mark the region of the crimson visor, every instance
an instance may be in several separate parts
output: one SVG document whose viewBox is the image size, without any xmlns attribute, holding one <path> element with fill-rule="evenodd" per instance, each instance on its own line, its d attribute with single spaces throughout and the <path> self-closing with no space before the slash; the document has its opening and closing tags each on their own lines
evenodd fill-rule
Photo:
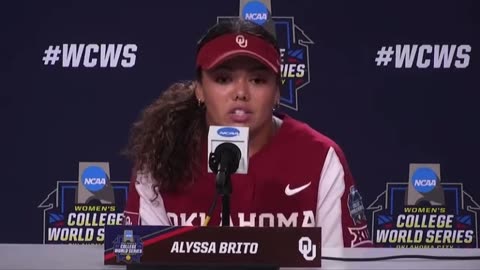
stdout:
<svg viewBox="0 0 480 270">
<path fill-rule="evenodd" d="M 276 73 L 279 73 L 280 67 L 280 58 L 278 50 L 266 40 L 249 34 L 225 34 L 206 43 L 200 50 L 197 56 L 197 66 L 207 70 L 213 68 L 226 60 L 240 55 L 249 56 L 256 59 L 270 68 Z"/>
</svg>

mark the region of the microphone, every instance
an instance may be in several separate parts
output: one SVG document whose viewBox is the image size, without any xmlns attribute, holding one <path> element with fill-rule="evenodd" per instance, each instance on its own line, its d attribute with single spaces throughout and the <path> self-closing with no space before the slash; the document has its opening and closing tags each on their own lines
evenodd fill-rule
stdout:
<svg viewBox="0 0 480 270">
<path fill-rule="evenodd" d="M 208 154 L 207 158 L 209 162 L 207 169 L 209 173 L 213 173 L 217 174 L 219 169 L 220 163 L 222 157 L 226 159 L 224 162 L 223 167 L 227 166 L 227 164 L 231 163 L 228 173 L 248 174 L 248 151 L 249 129 L 248 127 L 218 126 L 210 126 L 208 136 Z M 210 164 L 213 158 L 218 158 L 218 164 Z M 227 169 L 226 167 L 221 169 Z"/>
<path fill-rule="evenodd" d="M 208 172 L 216 174 L 215 182 L 216 186 L 217 196 L 222 196 L 222 226 L 230 226 L 230 196 L 232 192 L 232 188 L 230 176 L 235 173 L 247 174 L 248 170 L 248 145 L 249 127 L 210 126 L 208 137 Z M 216 197 L 207 216 L 206 225 L 210 219 L 216 204 Z"/>
<path fill-rule="evenodd" d="M 240 148 L 236 145 L 232 143 L 228 142 L 224 142 L 216 147 L 214 153 L 210 153 L 209 160 L 209 166 L 212 171 L 216 174 L 220 173 L 219 172 L 227 174 L 232 174 L 236 172 L 239 166 L 240 161 L 241 157 L 241 152 Z"/>
</svg>

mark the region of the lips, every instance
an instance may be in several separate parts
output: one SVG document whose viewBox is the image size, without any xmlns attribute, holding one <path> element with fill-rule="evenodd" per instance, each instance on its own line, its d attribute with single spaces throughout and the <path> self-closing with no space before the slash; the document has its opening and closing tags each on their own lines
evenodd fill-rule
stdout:
<svg viewBox="0 0 480 270">
<path fill-rule="evenodd" d="M 230 118 L 233 122 L 238 123 L 242 123 L 249 122 L 247 121 L 251 118 L 252 112 L 246 108 L 235 108 L 231 110 L 230 109 L 229 114 Z"/>
</svg>

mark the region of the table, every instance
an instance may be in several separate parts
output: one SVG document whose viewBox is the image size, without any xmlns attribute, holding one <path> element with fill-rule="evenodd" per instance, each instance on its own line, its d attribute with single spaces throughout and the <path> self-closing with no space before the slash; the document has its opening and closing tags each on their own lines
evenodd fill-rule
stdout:
<svg viewBox="0 0 480 270">
<path fill-rule="evenodd" d="M 23 270 L 39 269 L 92 270 L 110 269 L 125 270 L 126 266 L 103 265 L 103 246 L 87 245 L 54 245 L 32 244 L 0 244 L 0 269 Z M 426 259 L 393 259 L 395 260 L 360 262 L 347 262 L 324 260 L 322 269 L 432 269 L 438 270 L 445 269 L 480 269 L 480 259 L 474 260 L 456 260 L 450 261 Z M 410 249 L 376 248 L 346 248 L 342 249 L 322 249 L 322 256 L 335 257 L 364 258 L 403 255 L 455 256 L 473 256 L 480 257 L 480 249 Z M 294 269 L 292 268 L 281 268 L 284 269 Z"/>
</svg>

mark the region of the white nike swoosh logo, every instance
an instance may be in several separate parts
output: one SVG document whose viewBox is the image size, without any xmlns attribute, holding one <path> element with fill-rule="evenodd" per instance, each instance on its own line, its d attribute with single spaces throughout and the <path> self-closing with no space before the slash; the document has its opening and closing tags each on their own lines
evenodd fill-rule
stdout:
<svg viewBox="0 0 480 270">
<path fill-rule="evenodd" d="M 290 188 L 290 184 L 287 185 L 285 189 L 285 193 L 287 196 L 291 196 L 300 192 L 310 186 L 311 182 L 308 183 L 302 186 L 292 189 Z"/>
</svg>

